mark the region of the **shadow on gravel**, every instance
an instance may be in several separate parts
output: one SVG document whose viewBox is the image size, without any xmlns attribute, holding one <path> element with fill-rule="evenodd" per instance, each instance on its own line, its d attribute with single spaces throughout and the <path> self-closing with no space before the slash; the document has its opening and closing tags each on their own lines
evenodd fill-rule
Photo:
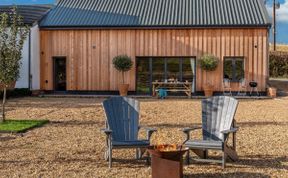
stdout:
<svg viewBox="0 0 288 178">
<path fill-rule="evenodd" d="M 246 172 L 237 172 L 233 173 L 204 173 L 184 175 L 184 178 L 195 178 L 199 177 L 204 178 L 216 178 L 220 177 L 222 178 L 241 177 L 253 178 L 256 177 L 266 178 L 270 178 L 271 176 L 260 173 Z"/>
<path fill-rule="evenodd" d="M 288 162 L 288 158 L 287 156 L 275 157 L 277 156 L 267 155 L 244 155 L 246 156 L 239 159 L 239 160 L 233 163 L 233 164 L 238 165 L 249 166 L 257 168 L 272 168 L 278 170 L 288 170 L 288 165 L 283 164 Z"/>
<path fill-rule="evenodd" d="M 95 125 L 100 126 L 105 124 L 104 120 L 103 122 L 95 121 L 78 121 L 74 120 L 76 121 L 70 120 L 72 121 L 51 121 L 50 120 L 49 125 L 56 126 L 64 127 L 71 126 L 83 126 L 87 125 L 88 126 Z"/>
</svg>

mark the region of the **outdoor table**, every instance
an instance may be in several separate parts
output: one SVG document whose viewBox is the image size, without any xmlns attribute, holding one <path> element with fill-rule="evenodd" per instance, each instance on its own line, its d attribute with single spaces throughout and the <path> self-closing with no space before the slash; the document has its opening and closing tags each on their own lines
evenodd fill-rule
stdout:
<svg viewBox="0 0 288 178">
<path fill-rule="evenodd" d="M 162 88 L 164 89 L 164 87 L 167 91 L 174 92 L 183 92 L 189 97 L 187 98 L 191 98 L 192 89 L 193 85 L 192 82 L 152 82 L 152 88 L 153 96 L 155 96 L 157 95 L 157 91 Z"/>
</svg>

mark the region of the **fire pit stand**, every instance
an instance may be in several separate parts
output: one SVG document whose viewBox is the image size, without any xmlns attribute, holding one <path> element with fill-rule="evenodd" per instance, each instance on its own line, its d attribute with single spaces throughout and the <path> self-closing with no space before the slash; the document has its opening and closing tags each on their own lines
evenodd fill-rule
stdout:
<svg viewBox="0 0 288 178">
<path fill-rule="evenodd" d="M 148 150 L 152 157 L 151 161 L 152 173 L 152 178 L 182 178 L 183 176 L 183 158 L 182 158 L 186 151 L 188 151 L 188 148 L 185 148 L 179 147 L 179 149 L 168 151 L 164 151 L 158 150 L 155 146 L 151 146 Z"/>
</svg>

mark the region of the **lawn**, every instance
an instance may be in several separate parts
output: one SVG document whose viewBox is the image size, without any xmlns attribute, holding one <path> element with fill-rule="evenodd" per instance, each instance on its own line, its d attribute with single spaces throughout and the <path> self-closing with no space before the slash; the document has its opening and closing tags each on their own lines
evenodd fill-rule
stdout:
<svg viewBox="0 0 288 178">
<path fill-rule="evenodd" d="M 9 133 L 22 133 L 30 129 L 37 127 L 39 127 L 49 122 L 48 120 L 7 120 L 1 123 L 0 124 L 0 133 L 6 132 Z"/>
<path fill-rule="evenodd" d="M 151 177 L 151 170 L 144 161 L 135 160 L 135 150 L 117 150 L 113 151 L 114 160 L 112 169 L 108 169 L 108 164 L 103 158 L 105 146 L 105 137 L 99 130 L 105 126 L 104 115 L 100 99 L 76 98 L 24 98 L 9 100 L 7 117 L 12 119 L 19 118 L 26 118 L 30 120 L 49 119 L 50 123 L 45 126 L 28 131 L 23 136 L 11 134 L 0 134 L 0 177 L 70 177 L 106 177 L 125 178 L 132 177 L 147 178 Z M 237 149 L 240 160 L 234 163 L 228 162 L 227 167 L 223 172 L 220 165 L 214 164 L 192 164 L 183 168 L 185 177 L 267 177 L 288 177 L 288 159 L 287 155 L 288 145 L 288 112 L 287 108 L 288 102 L 288 96 L 271 100 L 241 100 L 238 109 L 236 116 L 237 125 L 240 127 L 237 136 Z M 184 127 L 201 124 L 201 100 L 190 99 L 173 99 L 165 100 L 141 99 L 141 125 L 157 128 L 159 132 L 152 136 L 152 143 L 180 143 L 184 141 L 184 134 L 178 130 Z M 191 137 L 200 139 L 201 133 L 197 131 Z M 145 133 L 141 131 L 140 137 L 144 137 Z"/>
</svg>

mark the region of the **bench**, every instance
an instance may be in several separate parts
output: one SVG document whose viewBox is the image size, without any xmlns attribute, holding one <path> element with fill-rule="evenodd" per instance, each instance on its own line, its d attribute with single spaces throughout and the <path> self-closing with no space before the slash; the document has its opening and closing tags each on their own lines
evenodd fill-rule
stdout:
<svg viewBox="0 0 288 178">
<path fill-rule="evenodd" d="M 152 82 L 153 88 L 153 96 L 157 96 L 160 89 L 164 89 L 168 92 L 183 92 L 189 97 L 187 98 L 191 98 L 192 88 L 192 83 L 190 82 Z"/>
</svg>

